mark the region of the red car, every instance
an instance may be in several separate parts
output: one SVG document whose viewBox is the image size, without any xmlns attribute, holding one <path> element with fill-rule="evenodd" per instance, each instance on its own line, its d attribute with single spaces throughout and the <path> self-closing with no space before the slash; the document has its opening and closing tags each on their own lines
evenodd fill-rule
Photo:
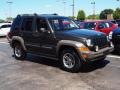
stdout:
<svg viewBox="0 0 120 90">
<path fill-rule="evenodd" d="M 105 33 L 107 35 L 109 35 L 110 32 L 119 27 L 117 25 L 112 23 L 113 22 L 108 21 L 104 21 L 100 20 L 102 21 L 89 21 L 81 22 L 80 24 L 80 28 L 83 29 L 87 29 L 99 31 Z"/>
</svg>

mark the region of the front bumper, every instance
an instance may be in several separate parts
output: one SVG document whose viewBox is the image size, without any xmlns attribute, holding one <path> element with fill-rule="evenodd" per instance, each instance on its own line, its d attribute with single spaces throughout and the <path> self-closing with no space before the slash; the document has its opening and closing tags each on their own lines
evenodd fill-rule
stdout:
<svg viewBox="0 0 120 90">
<path fill-rule="evenodd" d="M 81 56 L 86 55 L 87 57 L 86 58 L 82 57 L 84 60 L 84 61 L 88 62 L 86 61 L 94 61 L 99 60 L 104 57 L 110 53 L 114 50 L 114 47 L 107 47 L 103 49 L 102 49 L 97 52 L 90 51 L 88 52 L 81 52 Z"/>
</svg>

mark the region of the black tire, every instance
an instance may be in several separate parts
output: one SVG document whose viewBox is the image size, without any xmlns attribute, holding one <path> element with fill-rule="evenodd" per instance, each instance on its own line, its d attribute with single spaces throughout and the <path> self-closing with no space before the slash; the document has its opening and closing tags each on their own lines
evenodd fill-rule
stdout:
<svg viewBox="0 0 120 90">
<path fill-rule="evenodd" d="M 26 56 L 26 53 L 24 49 L 23 48 L 20 43 L 16 43 L 15 42 L 14 47 L 13 49 L 15 58 L 19 60 L 24 60 Z"/>
<path fill-rule="evenodd" d="M 76 52 L 72 49 L 65 49 L 64 51 L 63 49 L 60 55 L 60 60 L 62 69 L 66 71 L 76 73 L 74 72 L 79 72 L 81 67 L 82 67 L 82 63 L 79 57 Z M 70 65 L 70 63 L 72 64 L 74 64 L 70 66 L 72 67 L 66 66 L 68 65 L 64 63 L 69 63 Z M 67 57 L 69 59 L 68 62 L 67 61 Z M 65 59 L 66 59 L 66 60 L 65 61 Z M 70 62 L 69 61 L 70 59 Z M 73 63 L 71 63 L 71 62 L 72 62 Z"/>
</svg>

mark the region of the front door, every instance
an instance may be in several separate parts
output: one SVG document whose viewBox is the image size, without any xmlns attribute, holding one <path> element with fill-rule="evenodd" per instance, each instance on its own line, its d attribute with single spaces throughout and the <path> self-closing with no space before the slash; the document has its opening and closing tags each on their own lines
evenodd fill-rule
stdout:
<svg viewBox="0 0 120 90">
<path fill-rule="evenodd" d="M 55 35 L 53 35 L 47 20 L 43 18 L 39 18 L 41 17 L 37 18 L 36 22 L 37 24 L 36 23 L 37 27 L 36 25 L 37 30 L 40 34 L 40 38 L 41 38 L 39 42 L 40 44 L 41 49 L 40 47 L 41 50 L 41 53 L 46 54 L 44 55 L 49 55 L 54 56 L 56 53 L 56 48 L 55 50 L 56 46 L 56 40 L 54 36 Z"/>
</svg>

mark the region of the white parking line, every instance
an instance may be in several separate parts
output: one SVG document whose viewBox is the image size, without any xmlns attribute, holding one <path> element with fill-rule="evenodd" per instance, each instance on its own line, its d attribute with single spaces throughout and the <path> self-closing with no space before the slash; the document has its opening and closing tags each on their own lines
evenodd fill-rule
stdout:
<svg viewBox="0 0 120 90">
<path fill-rule="evenodd" d="M 112 58 L 116 58 L 120 60 L 120 56 L 110 55 L 109 55 L 106 57 Z"/>
</svg>

